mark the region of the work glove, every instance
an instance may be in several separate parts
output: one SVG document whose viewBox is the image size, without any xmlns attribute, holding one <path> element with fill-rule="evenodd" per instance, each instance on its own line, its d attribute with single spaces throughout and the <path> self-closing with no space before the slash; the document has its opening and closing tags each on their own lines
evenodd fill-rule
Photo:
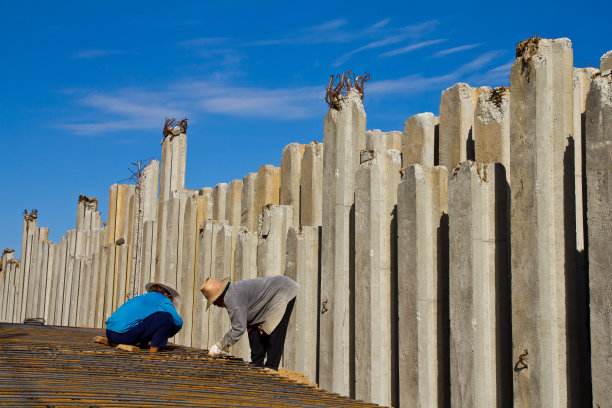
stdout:
<svg viewBox="0 0 612 408">
<path fill-rule="evenodd" d="M 214 357 L 219 356 L 222 352 L 222 350 L 216 344 L 212 346 L 208 352 L 208 355 L 212 357 Z"/>
</svg>

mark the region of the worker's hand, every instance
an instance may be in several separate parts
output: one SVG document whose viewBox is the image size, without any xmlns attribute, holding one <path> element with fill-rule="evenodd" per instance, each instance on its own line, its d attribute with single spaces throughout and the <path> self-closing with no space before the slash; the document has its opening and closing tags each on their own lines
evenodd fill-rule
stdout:
<svg viewBox="0 0 612 408">
<path fill-rule="evenodd" d="M 215 343 L 210 349 L 208 353 L 209 356 L 214 357 L 219 356 L 222 352 L 222 351 Z"/>
</svg>

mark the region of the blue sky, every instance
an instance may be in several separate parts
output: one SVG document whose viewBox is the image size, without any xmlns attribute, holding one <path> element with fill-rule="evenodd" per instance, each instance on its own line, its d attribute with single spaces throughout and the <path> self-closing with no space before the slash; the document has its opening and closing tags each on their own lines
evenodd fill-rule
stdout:
<svg viewBox="0 0 612 408">
<path fill-rule="evenodd" d="M 322 141 L 323 117 L 328 109 L 323 97 L 329 76 L 350 69 L 358 74 L 369 72 L 372 78 L 366 85 L 364 101 L 369 129 L 403 130 L 403 122 L 415 113 L 430 111 L 438 115 L 440 92 L 458 81 L 474 86 L 507 84 L 515 43 L 536 33 L 546 38 L 569 37 L 574 44 L 574 66 L 598 66 L 600 56 L 612 48 L 609 26 L 612 7 L 609 2 L 510 2 L 419 2 L 309 1 L 305 2 L 227 1 L 160 2 L 156 1 L 56 2 L 0 1 L 0 45 L 4 59 L 0 67 L 0 119 L 3 127 L 0 148 L 0 168 L 3 177 L 0 204 L 0 248 L 14 248 L 20 252 L 23 209 L 38 208 L 40 226 L 50 226 L 50 239 L 57 243 L 66 230 L 75 227 L 77 199 L 80 194 L 98 197 L 103 219 L 107 218 L 108 186 L 130 176 L 130 162 L 161 156 L 162 128 L 165 116 L 189 117 L 186 187 L 194 189 L 242 178 L 265 163 L 280 165 L 282 147 L 292 142 Z"/>
</svg>

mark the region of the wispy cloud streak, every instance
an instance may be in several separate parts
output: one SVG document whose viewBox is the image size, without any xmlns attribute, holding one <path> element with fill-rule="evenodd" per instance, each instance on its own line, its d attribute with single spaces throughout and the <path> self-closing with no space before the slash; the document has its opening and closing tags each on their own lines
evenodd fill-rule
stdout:
<svg viewBox="0 0 612 408">
<path fill-rule="evenodd" d="M 479 43 L 475 44 L 469 44 L 452 48 L 447 49 L 439 51 L 433 54 L 434 57 L 440 57 L 471 49 L 472 49 L 477 47 L 481 45 Z"/>
<path fill-rule="evenodd" d="M 404 47 L 390 51 L 380 54 L 380 57 L 389 57 L 398 55 L 406 53 L 422 48 L 426 47 L 446 41 L 446 39 L 438 39 L 432 40 L 424 41 Z"/>
</svg>

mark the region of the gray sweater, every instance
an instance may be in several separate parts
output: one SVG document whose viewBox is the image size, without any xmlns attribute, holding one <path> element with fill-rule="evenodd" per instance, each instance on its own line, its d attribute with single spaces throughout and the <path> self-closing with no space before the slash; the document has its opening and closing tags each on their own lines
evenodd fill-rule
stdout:
<svg viewBox="0 0 612 408">
<path fill-rule="evenodd" d="M 270 277 L 250 279 L 230 283 L 224 298 L 225 307 L 228 311 L 231 323 L 231 328 L 224 336 L 218 344 L 221 349 L 226 350 L 238 341 L 246 330 L 248 325 L 259 324 L 267 335 L 271 333 L 282 319 L 288 303 L 295 298 L 299 290 L 299 285 L 290 278 L 283 276 L 272 276 Z"/>
</svg>

